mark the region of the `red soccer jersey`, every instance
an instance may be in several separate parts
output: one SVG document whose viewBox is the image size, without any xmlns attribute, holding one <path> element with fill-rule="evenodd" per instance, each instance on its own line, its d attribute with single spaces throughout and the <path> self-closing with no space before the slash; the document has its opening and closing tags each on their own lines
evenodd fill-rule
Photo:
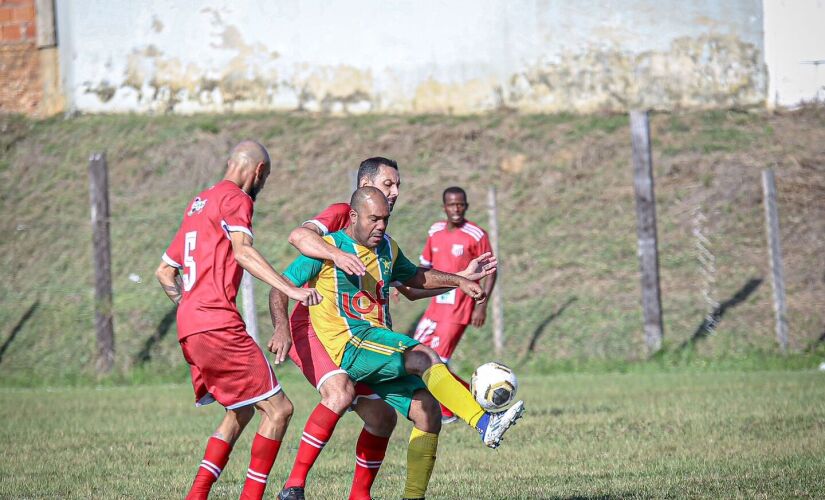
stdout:
<svg viewBox="0 0 825 500">
<path fill-rule="evenodd" d="M 420 260 L 422 267 L 433 268 L 437 270 L 452 273 L 456 273 L 465 269 L 471 260 L 486 252 L 492 252 L 487 233 L 474 223 L 467 221 L 460 227 L 448 231 L 446 221 L 440 221 L 433 224 L 430 228 L 428 238 L 421 255 Z M 475 305 L 473 299 L 457 288 L 446 293 L 432 298 L 426 313 L 427 317 L 436 322 L 440 321 L 468 325 Z"/>
<path fill-rule="evenodd" d="M 349 214 L 351 206 L 347 203 L 337 203 L 329 206 L 319 214 L 304 223 L 311 223 L 320 229 L 324 235 L 329 234 L 348 227 L 350 223 Z"/>
<path fill-rule="evenodd" d="M 166 263 L 181 270 L 184 290 L 177 312 L 177 324 L 179 340 L 196 333 L 213 330 L 246 327 L 236 305 L 236 297 L 242 277 L 243 271 L 234 258 L 229 232 L 240 231 L 252 236 L 251 226 L 253 211 L 253 202 L 250 196 L 231 181 L 224 180 L 199 194 L 188 205 L 179 229 L 162 258 Z"/>
</svg>

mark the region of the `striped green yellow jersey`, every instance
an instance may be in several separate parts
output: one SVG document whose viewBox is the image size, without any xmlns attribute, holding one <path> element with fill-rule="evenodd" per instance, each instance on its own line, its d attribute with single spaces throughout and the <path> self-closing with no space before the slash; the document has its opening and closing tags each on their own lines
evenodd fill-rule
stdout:
<svg viewBox="0 0 825 500">
<path fill-rule="evenodd" d="M 346 252 L 357 255 L 366 267 L 366 274 L 362 277 L 347 274 L 334 266 L 332 262 L 301 256 L 291 263 L 283 274 L 298 287 L 307 283 L 321 294 L 324 300 L 318 305 L 309 308 L 313 329 L 333 360 L 340 365 L 346 344 L 353 337 L 360 337 L 370 327 L 392 328 L 388 299 L 390 284 L 394 282 L 404 283 L 416 274 L 418 267 L 406 258 L 394 240 L 388 236 L 374 249 L 361 246 L 342 230 L 323 237 L 326 242 Z"/>
</svg>

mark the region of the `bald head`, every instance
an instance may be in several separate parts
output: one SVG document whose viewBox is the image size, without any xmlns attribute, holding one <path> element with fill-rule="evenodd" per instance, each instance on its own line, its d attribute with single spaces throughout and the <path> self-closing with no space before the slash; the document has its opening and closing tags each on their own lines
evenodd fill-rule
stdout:
<svg viewBox="0 0 825 500">
<path fill-rule="evenodd" d="M 244 140 L 236 145 L 232 150 L 230 154 L 229 162 L 239 167 L 248 168 L 253 168 L 262 163 L 269 167 L 270 159 L 266 148 L 256 141 L 248 140 Z"/>
<path fill-rule="evenodd" d="M 270 158 L 266 148 L 256 141 L 244 140 L 234 147 L 227 162 L 228 168 L 224 178 L 235 183 L 255 200 L 257 195 L 263 188 L 270 171 Z"/>
<path fill-rule="evenodd" d="M 383 239 L 390 215 L 389 204 L 386 197 L 381 190 L 370 186 L 365 186 L 358 189 L 353 193 L 350 204 L 350 225 L 346 230 L 348 234 L 360 244 L 368 248 L 374 248 L 380 244 Z"/>
<path fill-rule="evenodd" d="M 359 214 L 363 212 L 368 202 L 376 203 L 380 206 L 386 206 L 389 210 L 389 206 L 385 195 L 377 188 L 369 186 L 365 186 L 357 189 L 353 194 L 351 198 L 350 205 L 352 210 Z"/>
</svg>

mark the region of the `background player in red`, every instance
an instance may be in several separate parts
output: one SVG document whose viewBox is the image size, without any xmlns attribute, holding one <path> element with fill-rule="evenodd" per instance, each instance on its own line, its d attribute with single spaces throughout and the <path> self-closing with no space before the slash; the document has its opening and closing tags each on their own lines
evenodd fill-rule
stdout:
<svg viewBox="0 0 825 500">
<path fill-rule="evenodd" d="M 429 236 L 420 257 L 421 266 L 451 273 L 463 270 L 471 260 L 487 252 L 491 252 L 491 246 L 486 232 L 477 225 L 465 218 L 466 211 L 469 207 L 465 191 L 459 187 L 449 187 L 443 193 L 442 197 L 446 220 L 434 223 L 429 230 Z M 452 289 L 431 299 L 429 306 L 417 327 L 414 338 L 420 342 L 432 348 L 447 364 L 469 324 L 480 328 L 486 321 L 487 301 L 478 304 L 459 289 Z M 491 296 L 496 282 L 496 273 L 492 273 L 483 280 L 482 286 L 487 296 Z M 442 405 L 443 422 L 448 423 L 457 420 L 451 411 Z M 467 382 L 456 376 L 465 386 L 470 387 Z"/>
<path fill-rule="evenodd" d="M 180 228 L 164 254 L 156 275 L 166 294 L 178 305 L 177 316 L 178 339 L 190 369 L 197 407 L 217 400 L 226 410 L 225 416 L 208 442 L 205 454 L 186 499 L 205 499 L 227 462 L 233 445 L 258 408 L 261 413 L 261 421 L 252 445 L 250 463 L 241 498 L 262 498 L 269 474 L 293 410 L 292 404 L 282 390 L 264 353 L 248 334 L 235 302 L 244 268 L 259 279 L 306 305 L 315 305 L 322 299 L 314 289 L 297 288 L 278 274 L 253 246 L 252 219 L 254 198 L 263 187 L 270 172 L 270 158 L 265 148 L 254 141 L 243 141 L 232 150 L 224 179 L 196 196 L 187 206 Z M 291 346 L 289 331 L 274 333 L 268 347 L 276 354 L 276 362 L 284 361 Z"/>
<path fill-rule="evenodd" d="M 355 400 L 354 409 L 365 423 L 356 445 L 356 464 L 350 496 L 352 500 L 370 498 L 370 490 L 385 455 L 389 439 L 397 421 L 396 412 L 364 384 L 353 384 L 345 372 L 332 360 L 312 329 L 307 308 L 298 304 L 293 311 L 290 321 L 294 343 L 289 355 L 308 380 L 319 392 L 322 398 L 307 421 L 293 468 L 279 497 L 283 500 L 303 498 L 308 473 L 331 436 L 338 421 Z M 350 205 L 346 203 L 335 203 L 291 232 L 289 240 L 303 255 L 333 262 L 335 266 L 352 275 L 361 276 L 367 271 L 359 258 L 323 241 L 322 236 L 346 228 L 350 222 Z M 398 196 L 401 183 L 397 163 L 389 158 L 375 157 L 363 161 L 358 168 L 357 181 L 359 187 L 376 187 L 386 196 L 391 211 Z M 467 277 L 490 274 L 496 265 L 495 259 L 487 255 L 471 263 L 461 274 Z M 405 288 L 407 297 L 411 300 L 430 297 L 445 290 L 414 290 Z M 277 330 L 279 324 L 272 318 Z"/>
</svg>

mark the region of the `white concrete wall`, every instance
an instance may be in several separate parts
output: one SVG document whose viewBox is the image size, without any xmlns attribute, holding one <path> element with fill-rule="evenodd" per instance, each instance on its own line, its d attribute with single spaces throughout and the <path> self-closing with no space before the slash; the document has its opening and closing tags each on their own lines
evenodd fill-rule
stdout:
<svg viewBox="0 0 825 500">
<path fill-rule="evenodd" d="M 825 101 L 825 0 L 764 0 L 765 54 L 769 76 L 768 103 L 772 106 L 794 106 L 804 102 Z"/>
<path fill-rule="evenodd" d="M 57 0 L 58 31 L 65 91 L 69 108 L 93 112 L 180 112 L 300 109 L 334 112 L 479 112 L 505 107 L 530 112 L 621 110 L 637 105 L 662 108 L 763 105 L 768 84 L 764 65 L 762 4 L 760 0 L 693 1 L 651 0 L 395 0 L 280 0 L 273 2 L 250 0 Z"/>
</svg>

